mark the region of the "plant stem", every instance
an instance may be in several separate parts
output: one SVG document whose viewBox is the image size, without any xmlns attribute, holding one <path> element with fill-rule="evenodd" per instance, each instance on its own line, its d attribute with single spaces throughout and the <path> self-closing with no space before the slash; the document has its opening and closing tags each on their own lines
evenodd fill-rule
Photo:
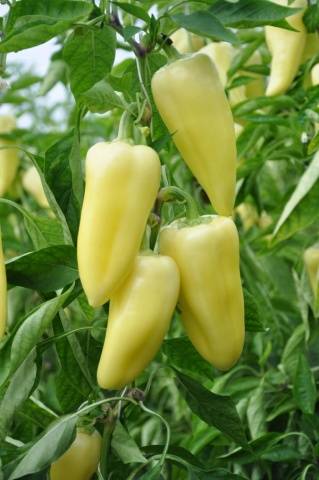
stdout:
<svg viewBox="0 0 319 480">
<path fill-rule="evenodd" d="M 163 202 L 175 200 L 182 200 L 186 201 L 187 208 L 186 213 L 187 218 L 190 220 L 196 219 L 199 215 L 198 208 L 196 202 L 192 196 L 187 192 L 175 186 L 168 186 L 170 187 L 165 187 L 161 189 L 158 195 L 159 201 Z"/>
<path fill-rule="evenodd" d="M 116 418 L 112 411 L 106 416 L 105 424 L 103 434 L 101 449 L 101 454 L 100 465 L 101 473 L 103 476 L 103 478 L 107 478 L 108 460 L 108 455 L 110 448 L 112 436 L 115 426 L 116 422 Z"/>
</svg>

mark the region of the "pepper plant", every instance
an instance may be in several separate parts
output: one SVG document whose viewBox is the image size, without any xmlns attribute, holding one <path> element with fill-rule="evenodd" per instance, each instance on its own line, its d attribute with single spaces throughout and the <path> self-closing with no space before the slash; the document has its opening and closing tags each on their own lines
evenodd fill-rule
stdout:
<svg viewBox="0 0 319 480">
<path fill-rule="evenodd" d="M 314 480 L 319 478 L 319 432 L 317 387 L 319 379 L 319 77 L 319 3 L 314 0 L 157 0 L 2 0 L 0 55 L 0 228 L 0 479 L 102 480 L 215 480 Z M 37 56 L 37 46 L 50 41 L 55 47 L 43 77 L 16 60 L 16 53 L 29 48 Z M 63 89 L 65 96 L 57 99 L 57 88 Z"/>
</svg>

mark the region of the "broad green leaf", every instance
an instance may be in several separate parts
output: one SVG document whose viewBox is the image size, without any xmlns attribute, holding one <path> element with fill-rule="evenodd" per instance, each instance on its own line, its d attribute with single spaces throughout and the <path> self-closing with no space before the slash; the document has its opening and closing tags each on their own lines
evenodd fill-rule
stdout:
<svg viewBox="0 0 319 480">
<path fill-rule="evenodd" d="M 44 2 L 41 0 L 21 0 L 12 7 L 8 21 L 7 28 L 8 33 L 0 44 L 0 52 L 15 52 L 41 44 L 69 29 L 73 23 L 87 17 L 92 9 L 91 5 L 83 1 L 54 0 L 54 2 Z"/>
<path fill-rule="evenodd" d="M 235 35 L 230 30 L 226 29 L 216 16 L 212 14 L 207 10 L 200 10 L 193 13 L 187 15 L 185 14 L 177 14 L 172 17 L 174 21 L 181 27 L 185 28 L 190 31 L 196 34 L 209 37 L 214 39 L 236 43 L 237 39 Z"/>
<path fill-rule="evenodd" d="M 247 419 L 250 432 L 252 439 L 256 440 L 255 439 L 262 436 L 267 432 L 265 418 L 266 415 L 265 408 L 264 389 L 262 384 L 250 395 L 247 410 Z"/>
<path fill-rule="evenodd" d="M 64 293 L 42 304 L 31 312 L 24 321 L 18 330 L 13 340 L 10 359 L 10 370 L 11 374 L 15 372 L 40 339 L 42 335 L 49 326 L 61 307 L 62 307 L 72 292 L 73 286 Z"/>
<path fill-rule="evenodd" d="M 113 3 L 118 6 L 123 10 L 140 19 L 146 22 L 147 23 L 149 23 L 150 19 L 149 15 L 145 9 L 139 6 L 128 3 L 122 2 L 116 2 L 114 1 Z"/>
<path fill-rule="evenodd" d="M 243 426 L 239 417 L 233 400 L 227 396 L 216 395 L 205 388 L 194 380 L 178 371 L 176 371 L 178 380 L 181 387 L 181 391 L 193 413 L 206 423 L 215 427 L 232 440 L 241 445 L 246 445 L 247 441 Z"/>
<path fill-rule="evenodd" d="M 271 25 L 291 29 L 291 27 L 283 20 L 301 9 L 290 8 L 265 0 L 239 0 L 235 3 L 226 2 L 225 0 L 217 0 L 209 10 L 225 25 L 231 27 L 248 28 L 256 26 Z"/>
<path fill-rule="evenodd" d="M 77 420 L 77 416 L 73 414 L 62 418 L 53 423 L 28 450 L 10 476 L 8 480 L 14 480 L 26 475 L 42 471 L 65 452 L 75 438 L 75 428 Z"/>
<path fill-rule="evenodd" d="M 114 62 L 116 39 L 114 30 L 105 25 L 103 28 L 91 27 L 78 27 L 67 41 L 64 47 L 63 56 L 69 67 L 71 88 L 76 99 L 83 93 L 90 89 L 98 82 L 104 79 L 111 69 Z"/>
<path fill-rule="evenodd" d="M 262 321 L 261 316 L 260 310 L 257 302 L 255 298 L 248 290 L 244 288 L 243 291 L 244 295 L 245 317 L 245 330 L 255 332 L 262 331 L 266 331 Z"/>
<path fill-rule="evenodd" d="M 6 269 L 8 282 L 13 285 L 26 287 L 46 293 L 54 291 L 64 287 L 72 283 L 78 278 L 76 254 L 74 247 L 67 245 L 62 245 L 58 246 L 54 246 L 27 253 L 21 256 L 13 258 L 6 263 Z"/>
</svg>

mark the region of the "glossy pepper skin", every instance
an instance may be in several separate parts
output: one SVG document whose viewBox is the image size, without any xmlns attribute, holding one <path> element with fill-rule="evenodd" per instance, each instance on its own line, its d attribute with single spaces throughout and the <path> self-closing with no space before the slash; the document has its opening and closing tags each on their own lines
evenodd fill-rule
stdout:
<svg viewBox="0 0 319 480">
<path fill-rule="evenodd" d="M 23 187 L 36 201 L 40 207 L 44 208 L 48 208 L 49 206 L 42 184 L 40 176 L 35 166 L 32 166 L 25 172 L 22 178 L 22 183 Z"/>
<path fill-rule="evenodd" d="M 310 284 L 315 298 L 316 298 L 318 293 L 319 279 L 319 246 L 313 246 L 305 250 L 304 255 L 304 261 Z"/>
<path fill-rule="evenodd" d="M 7 288 L 6 273 L 2 245 L 1 230 L 0 232 L 0 339 L 2 338 L 5 332 L 6 325 L 7 309 Z"/>
<path fill-rule="evenodd" d="M 75 439 L 69 448 L 57 461 L 52 464 L 50 471 L 50 480 L 90 480 L 93 475 L 96 471 L 99 463 L 102 439 L 100 435 L 96 430 L 91 434 L 86 432 L 78 431 Z"/>
<path fill-rule="evenodd" d="M 86 184 L 79 229 L 77 250 L 80 279 L 91 306 L 96 307 L 101 305 L 108 301 L 112 293 L 120 284 L 131 269 L 139 249 L 149 214 L 155 201 L 160 182 L 160 163 L 157 153 L 149 147 L 143 145 L 133 146 L 120 140 L 112 143 L 101 142 L 95 145 L 88 151 L 86 162 Z"/>
<path fill-rule="evenodd" d="M 6 194 L 10 187 L 16 175 L 17 170 L 19 162 L 18 150 L 14 148 L 9 148 L 5 149 L 0 149 L 0 197 Z M 10 140 L 1 138 L 1 133 L 7 134 L 14 130 L 16 126 L 16 122 L 14 117 L 10 115 L 5 116 L 0 116 L 0 147 L 6 146 L 11 147 L 15 144 Z"/>
<path fill-rule="evenodd" d="M 277 27 L 269 26 L 265 27 L 266 42 L 272 57 L 269 82 L 266 91 L 266 95 L 270 96 L 282 94 L 286 92 L 290 86 L 297 72 L 301 62 L 304 49 L 306 43 L 307 31 L 302 19 L 304 14 L 304 10 L 307 6 L 307 0 L 295 0 L 289 7 L 302 8 L 301 11 L 291 16 L 287 17 L 287 21 L 297 32 L 284 29 Z M 275 3 L 284 6 L 288 6 L 288 0 L 275 0 Z"/>
<path fill-rule="evenodd" d="M 181 277 L 180 304 L 182 320 L 187 333 L 191 341 L 200 354 L 215 367 L 221 370 L 226 370 L 233 366 L 239 358 L 242 351 L 244 340 L 244 305 L 239 266 L 239 242 L 237 230 L 233 221 L 229 218 L 217 216 L 201 217 L 202 223 L 189 225 L 182 220 L 178 220 L 163 228 L 160 234 L 160 253 L 172 256 L 179 268 Z"/>
<path fill-rule="evenodd" d="M 155 102 L 161 116 L 168 129 L 173 136 L 173 140 L 182 157 L 206 192 L 215 210 L 222 215 L 231 215 L 234 206 L 236 171 L 236 141 L 232 113 L 216 68 L 210 58 L 204 54 L 198 53 L 188 57 L 182 58 L 159 69 L 152 78 L 152 90 Z"/>
<path fill-rule="evenodd" d="M 311 70 L 311 81 L 313 86 L 315 86 L 319 85 L 319 63 L 316 63 Z"/>
<path fill-rule="evenodd" d="M 173 259 L 169 257 L 150 253 L 137 256 L 133 269 L 121 286 L 116 291 L 111 298 L 106 335 L 97 373 L 98 384 L 105 389 L 119 389 L 135 379 L 151 361 L 158 351 L 167 331 L 178 299 L 179 287 L 179 271 Z"/>
<path fill-rule="evenodd" d="M 170 37 L 173 43 L 173 45 L 179 53 L 183 54 L 192 53 L 198 51 L 204 44 L 204 40 L 199 36 L 188 31 L 184 28 L 180 28 L 171 35 Z"/>
</svg>

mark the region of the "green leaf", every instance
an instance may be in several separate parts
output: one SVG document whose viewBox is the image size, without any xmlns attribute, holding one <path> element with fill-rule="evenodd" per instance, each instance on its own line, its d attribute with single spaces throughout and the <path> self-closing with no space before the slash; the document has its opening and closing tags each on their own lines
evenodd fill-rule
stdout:
<svg viewBox="0 0 319 480">
<path fill-rule="evenodd" d="M 293 14 L 301 10 L 294 8 L 288 8 L 266 0 L 239 0 L 235 3 L 226 2 L 225 0 L 217 0 L 209 10 L 225 25 L 229 27 L 247 28 L 266 25 L 271 25 L 284 28 L 292 29 L 285 20 L 284 22 L 284 18 Z"/>
<path fill-rule="evenodd" d="M 177 14 L 172 16 L 173 20 L 181 27 L 185 28 L 190 31 L 196 34 L 209 37 L 210 38 L 235 43 L 237 42 L 237 38 L 231 31 L 226 29 L 220 21 L 212 14 L 206 10 L 198 11 L 188 15 L 182 14 Z"/>
<path fill-rule="evenodd" d="M 46 248 L 36 251 L 27 253 L 21 256 L 13 258 L 6 263 L 6 269 L 8 282 L 12 285 L 21 286 L 39 291 L 45 293 L 54 291 L 64 287 L 75 281 L 78 277 L 76 254 L 74 247 L 67 245 L 61 245 Z"/>
<path fill-rule="evenodd" d="M 293 387 L 294 397 L 296 402 L 298 406 L 304 414 L 309 414 L 313 415 L 314 413 L 317 395 L 316 388 L 315 380 L 307 359 L 305 355 L 303 353 L 299 354 L 297 366 L 294 379 Z"/>
<path fill-rule="evenodd" d="M 90 89 L 84 93 L 80 97 L 80 102 L 87 107 L 87 109 L 94 113 L 104 113 L 111 110 L 115 108 L 125 109 L 125 105 L 121 97 L 117 94 L 109 83 L 105 80 L 101 80 L 101 81 L 97 83 Z"/>
<path fill-rule="evenodd" d="M 113 1 L 112 3 L 119 6 L 121 9 L 142 20 L 148 23 L 150 22 L 150 18 L 146 10 L 143 8 L 136 5 L 131 4 L 123 2 L 115 2 Z"/>
<path fill-rule="evenodd" d="M 267 433 L 266 424 L 266 420 L 264 393 L 264 389 L 262 383 L 254 392 L 250 394 L 249 399 L 247 410 L 247 418 L 248 424 L 252 439 L 255 439 Z"/>
<path fill-rule="evenodd" d="M 9 385 L 0 404 L 0 442 L 3 440 L 7 433 L 7 429 L 16 411 L 28 397 L 36 379 L 36 374 L 35 355 L 32 351 L 26 358 L 17 370 L 10 380 Z"/>
<path fill-rule="evenodd" d="M 309 165 L 301 177 L 295 189 L 290 198 L 285 206 L 279 219 L 274 230 L 274 237 L 285 222 L 296 207 L 301 201 L 309 192 L 317 181 L 319 177 L 319 152 L 317 152 Z"/>
<path fill-rule="evenodd" d="M 93 6 L 84 1 L 56 0 L 53 2 L 44 2 L 41 0 L 22 0 L 14 4 L 11 10 L 7 26 L 7 34 L 4 40 L 0 44 L 0 52 L 15 52 L 41 44 L 69 29 L 73 23 L 87 17 L 92 9 Z"/>
<path fill-rule="evenodd" d="M 303 17 L 303 21 L 307 27 L 307 31 L 311 33 L 316 32 L 319 28 L 319 5 L 318 3 L 315 5 L 310 5 L 306 11 Z"/>
<path fill-rule="evenodd" d="M 266 331 L 262 321 L 261 314 L 258 303 L 255 298 L 248 290 L 244 288 L 243 291 L 244 296 L 245 314 L 245 330 L 255 332 L 262 331 Z"/>
<path fill-rule="evenodd" d="M 14 480 L 26 475 L 42 471 L 63 454 L 74 440 L 76 431 L 75 429 L 77 420 L 77 416 L 73 414 L 69 416 L 63 417 L 55 422 L 40 436 L 39 440 L 35 442 L 23 457 L 9 477 L 9 480 Z"/>
<path fill-rule="evenodd" d="M 10 369 L 11 375 L 20 366 L 26 357 L 36 345 L 41 338 L 43 334 L 50 325 L 55 316 L 66 301 L 72 292 L 73 286 L 64 293 L 42 304 L 31 312 L 26 318 L 18 330 L 13 340 L 10 359 Z"/>
<path fill-rule="evenodd" d="M 179 382 L 181 386 L 181 392 L 193 413 L 206 423 L 215 427 L 232 440 L 241 445 L 246 445 L 247 441 L 244 429 L 233 401 L 230 397 L 226 396 L 216 395 L 208 390 L 191 378 L 178 371 L 176 371 Z"/>
<path fill-rule="evenodd" d="M 113 432 L 111 445 L 123 463 L 144 463 L 147 461 L 135 441 L 130 435 L 121 423 L 118 421 Z"/>
<path fill-rule="evenodd" d="M 64 58 L 68 65 L 70 70 L 70 81 L 72 91 L 76 99 L 83 93 L 90 89 L 98 82 L 105 78 L 112 68 L 115 56 L 116 38 L 115 31 L 107 26 L 101 28 L 92 28 L 78 27 L 67 41 L 64 47 L 63 54 Z"/>
<path fill-rule="evenodd" d="M 39 96 L 43 96 L 47 94 L 58 82 L 64 80 L 66 73 L 66 63 L 62 60 L 59 59 L 52 61 L 46 74 L 41 84 L 40 89 L 38 93 Z"/>
<path fill-rule="evenodd" d="M 212 379 L 213 377 L 213 370 L 210 364 L 200 356 L 186 336 L 182 337 L 164 340 L 163 347 L 164 354 L 168 357 L 168 361 L 171 365 L 196 378 L 199 380 L 206 376 L 207 378 Z"/>
</svg>

